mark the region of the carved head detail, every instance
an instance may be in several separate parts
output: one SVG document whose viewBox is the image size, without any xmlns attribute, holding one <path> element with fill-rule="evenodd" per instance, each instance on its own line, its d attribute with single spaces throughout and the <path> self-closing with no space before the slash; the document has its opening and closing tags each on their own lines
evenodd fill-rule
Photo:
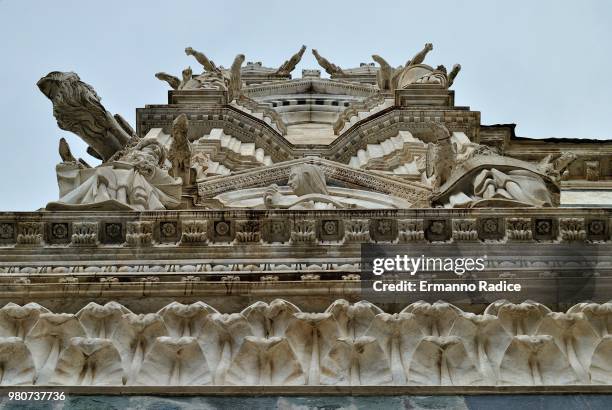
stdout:
<svg viewBox="0 0 612 410">
<path fill-rule="evenodd" d="M 87 92 L 91 94 L 93 98 L 99 101 L 100 97 L 96 93 L 91 86 L 82 82 L 79 76 L 73 72 L 65 72 L 53 71 L 40 79 L 37 83 L 37 85 L 43 94 L 52 101 L 54 101 L 60 93 L 69 94 L 74 94 L 78 92 L 82 93 Z M 68 93 L 71 89 L 72 93 Z"/>
<path fill-rule="evenodd" d="M 193 73 L 191 67 L 186 67 L 182 72 L 182 77 L 184 82 L 186 82 L 192 79 L 192 75 Z"/>
<path fill-rule="evenodd" d="M 301 196 L 308 194 L 315 193 L 328 195 L 328 189 L 327 191 L 325 176 L 321 168 L 315 165 L 309 164 L 302 164 L 292 168 L 289 175 L 288 186 L 292 188 L 294 195 Z"/>
</svg>

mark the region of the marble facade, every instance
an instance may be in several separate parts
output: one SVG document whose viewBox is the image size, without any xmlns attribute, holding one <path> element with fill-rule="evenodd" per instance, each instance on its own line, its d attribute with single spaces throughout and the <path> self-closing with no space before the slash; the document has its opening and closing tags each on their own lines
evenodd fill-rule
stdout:
<svg viewBox="0 0 612 410">
<path fill-rule="evenodd" d="M 182 79 L 160 71 L 155 76 L 169 85 L 168 102 L 137 108 L 135 127 L 105 109 L 95 91 L 75 73 L 51 72 L 37 83 L 51 103 L 59 127 L 81 137 L 101 164 L 94 167 L 72 155 L 65 139 L 60 140 L 60 162 L 56 168 L 59 198 L 37 212 L 0 212 L 0 386 L 124 387 L 138 393 L 162 386 L 181 388 L 220 386 L 235 392 L 256 392 L 253 386 L 316 394 L 326 388 L 385 386 L 387 394 L 400 394 L 406 386 L 477 389 L 568 389 L 585 393 L 612 383 L 612 200 L 612 141 L 517 138 L 513 124 L 482 125 L 479 111 L 455 105 L 452 87 L 462 67 L 428 66 L 424 61 L 434 48 L 430 43 L 402 66 L 394 67 L 379 55 L 356 68 L 340 68 L 312 49 L 321 70 L 305 70 L 301 78 L 293 78 L 293 70 L 305 55 L 305 45 L 276 69 L 238 55 L 228 70 L 189 46 L 184 52 L 203 67 L 182 72 Z M 511 279 L 529 284 L 520 295 L 498 292 L 486 299 L 460 294 L 439 300 L 414 300 L 398 303 L 365 301 L 362 247 L 366 245 L 407 245 L 423 251 L 450 245 L 489 252 L 493 261 L 477 278 L 491 280 Z M 577 258 L 558 261 L 560 249 L 585 249 Z M 552 299 L 543 290 L 573 289 L 570 297 Z M 575 278 L 584 278 L 586 285 L 577 291 Z"/>
</svg>

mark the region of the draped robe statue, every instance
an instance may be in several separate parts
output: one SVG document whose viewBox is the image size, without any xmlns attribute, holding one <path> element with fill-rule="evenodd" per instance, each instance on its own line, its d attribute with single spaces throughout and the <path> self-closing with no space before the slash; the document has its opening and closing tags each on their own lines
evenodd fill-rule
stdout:
<svg viewBox="0 0 612 410">
<path fill-rule="evenodd" d="M 177 208 L 180 204 L 181 189 L 182 182 L 181 178 L 173 178 L 163 167 L 166 161 L 166 150 L 156 139 L 148 138 L 142 140 L 132 149 L 115 161 L 109 161 L 95 168 L 84 168 L 73 162 L 64 162 L 59 164 L 56 169 L 60 191 L 60 199 L 47 205 L 47 210 L 159 210 Z"/>
</svg>

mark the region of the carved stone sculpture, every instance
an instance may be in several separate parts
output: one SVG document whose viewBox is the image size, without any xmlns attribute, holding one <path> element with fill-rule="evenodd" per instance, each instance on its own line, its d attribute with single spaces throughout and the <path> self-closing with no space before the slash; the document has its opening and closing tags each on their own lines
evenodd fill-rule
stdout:
<svg viewBox="0 0 612 410">
<path fill-rule="evenodd" d="M 201 302 L 197 302 L 190 305 L 184 305 L 178 302 L 174 302 L 157 312 L 163 319 L 170 336 L 175 337 L 199 337 L 203 326 L 206 321 L 209 314 L 218 313 L 215 309 L 206 304 Z"/>
<path fill-rule="evenodd" d="M 123 385 L 122 379 L 123 371 L 119 354 L 112 341 L 107 339 L 75 337 L 70 340 L 70 344 L 61 354 L 54 372 L 48 384 L 55 385 L 97 386 L 106 385 Z"/>
<path fill-rule="evenodd" d="M 109 302 L 103 306 L 91 301 L 90 303 L 80 310 L 76 315 L 85 330 L 88 337 L 93 338 L 109 339 L 112 338 L 121 321 L 121 317 L 125 314 L 131 313 L 127 308 L 115 302 Z"/>
<path fill-rule="evenodd" d="M 217 70 L 203 73 L 194 77 L 191 67 L 188 67 L 182 71 L 182 78 L 180 79 L 164 72 L 159 72 L 155 74 L 155 77 L 166 82 L 175 90 L 188 90 L 205 89 L 220 90 L 224 91 L 227 90 L 227 85 L 221 72 Z"/>
<path fill-rule="evenodd" d="M 17 337 L 2 337 L 0 340 L 0 386 L 4 386 L 33 385 L 36 375 L 36 371 L 31 354 L 27 347 L 21 338 Z"/>
<path fill-rule="evenodd" d="M 596 348 L 599 342 L 599 338 L 591 325 L 587 320 L 583 313 L 566 313 L 552 312 L 545 317 L 539 325 L 536 333 L 540 334 L 551 335 L 559 348 L 567 358 L 570 365 L 574 372 L 582 383 L 589 383 L 590 379 L 588 366 Z"/>
<path fill-rule="evenodd" d="M 52 210 L 57 209 L 79 210 L 88 209 L 115 209 L 157 210 L 175 208 L 180 204 L 181 186 L 181 179 L 170 176 L 165 168 L 167 154 L 166 149 L 160 142 L 153 138 L 147 138 L 139 141 L 137 145 L 129 150 L 115 161 L 105 163 L 96 168 L 86 169 L 75 168 L 75 164 L 67 163 L 58 165 L 57 171 L 61 198 L 56 202 L 50 202 L 46 208 Z"/>
<path fill-rule="evenodd" d="M 114 336 L 115 342 L 121 356 L 124 372 L 124 379 L 129 383 L 133 382 L 137 374 L 138 374 L 146 356 L 152 348 L 157 338 L 163 336 L 168 336 L 168 331 L 160 315 L 153 313 L 136 315 L 138 314 L 129 313 L 122 316 Z"/>
<path fill-rule="evenodd" d="M 66 314 L 44 313 L 39 316 L 38 321 L 26 337 L 26 343 L 31 352 L 35 363 L 38 375 L 37 380 L 37 384 L 44 384 L 48 382 L 52 376 L 61 352 L 70 344 L 70 340 L 74 337 L 84 337 L 86 333 L 74 314 Z"/>
<path fill-rule="evenodd" d="M 477 315 L 465 312 L 461 312 L 460 316 L 454 322 L 450 331 L 450 335 L 454 335 L 460 337 L 463 342 L 466 349 L 467 353 L 482 375 L 487 384 L 496 384 L 499 377 L 499 368 L 505 352 L 512 339 L 510 335 L 505 331 L 498 317 L 489 314 Z"/>
<path fill-rule="evenodd" d="M 491 303 L 481 315 L 465 312 L 446 302 L 415 302 L 396 314 L 389 314 L 367 301 L 352 303 L 338 299 L 322 313 L 304 312 L 290 302 L 278 298 L 271 302 L 255 302 L 238 313 L 221 314 L 203 301 L 185 305 L 174 301 L 156 313 L 116 315 L 128 310 L 114 301 L 103 305 L 88 304 L 77 315 L 45 313 L 36 316 L 37 308 L 32 304 L 25 310 L 17 305 L 6 305 L 0 312 L 15 311 L 12 317 L 23 317 L 31 328 L 24 342 L 20 337 L 0 336 L 0 385 L 57 385 L 61 386 L 136 385 L 275 385 L 279 386 L 310 385 L 360 386 L 365 385 L 425 385 L 429 386 L 610 384 L 612 379 L 612 340 L 609 331 L 612 315 L 609 303 L 579 303 L 564 313 L 551 311 L 539 303 L 528 301 L 517 304 L 502 300 Z M 21 333 L 11 324 L 1 321 L 3 335 Z"/>
<path fill-rule="evenodd" d="M 449 207 L 485 207 L 489 206 L 508 207 L 526 206 L 530 207 L 545 207 L 554 206 L 559 203 L 559 182 L 530 163 L 512 158 L 498 155 L 487 147 L 473 143 L 462 133 L 454 133 L 450 138 L 443 139 L 436 149 L 435 161 L 430 162 L 436 170 L 436 182 L 441 184 L 433 198 L 433 203 Z M 447 153 L 440 157 L 440 152 Z"/>
<path fill-rule="evenodd" d="M 433 50 L 433 46 L 432 43 L 426 43 L 423 49 L 416 54 L 413 58 L 406 63 L 405 67 L 412 65 L 422 64 L 427 54 L 432 50 Z"/>
<path fill-rule="evenodd" d="M 244 63 L 245 57 L 243 54 L 238 54 L 235 58 L 230 68 L 228 73 L 226 75 L 226 79 L 229 74 L 228 83 L 229 81 L 228 94 L 228 101 L 232 101 L 238 98 L 240 95 L 242 87 L 241 70 L 240 71 L 243 61 Z"/>
<path fill-rule="evenodd" d="M 212 60 L 208 59 L 206 55 L 203 53 L 193 49 L 192 47 L 187 47 L 184 54 L 193 56 L 200 64 L 204 67 L 205 71 L 214 72 L 218 72 L 220 71 Z"/>
<path fill-rule="evenodd" d="M 100 98 L 91 86 L 81 81 L 78 75 L 72 72 L 62 72 L 54 71 L 39 80 L 37 85 L 41 91 L 53 104 L 53 112 L 60 128 L 74 133 L 83 139 L 103 160 L 107 160 L 116 152 L 123 148 L 132 137 L 100 103 Z"/>
<path fill-rule="evenodd" d="M 337 338 L 337 328 L 332 317 L 331 313 L 310 313 L 299 312 L 293 314 L 297 320 L 293 321 L 287 329 L 287 336 L 290 344 L 296 353 L 306 376 L 306 384 L 313 385 L 319 385 L 322 360 L 328 354 L 332 347 L 333 340 Z"/>
<path fill-rule="evenodd" d="M 502 384 L 526 385 L 538 385 L 551 384 L 555 385 L 566 384 L 578 384 L 578 379 L 567 359 L 559 349 L 550 335 L 541 335 L 535 336 L 519 335 L 514 337 L 501 364 L 500 377 Z"/>
<path fill-rule="evenodd" d="M 70 148 L 65 138 L 61 138 L 60 140 L 59 147 L 59 153 L 62 160 L 62 162 L 70 162 L 77 163 L 78 161 L 74 157 L 71 152 Z"/>
<path fill-rule="evenodd" d="M 241 190 L 215 196 L 226 207 L 251 207 L 273 209 L 335 209 L 358 208 L 394 208 L 411 207 L 408 202 L 392 196 L 369 191 L 354 189 L 327 186 L 325 176 L 322 169 L 318 166 L 313 164 L 303 164 L 292 167 L 289 173 L 288 186 L 280 187 L 274 184 L 266 188 L 249 189 Z"/>
<path fill-rule="evenodd" d="M 453 336 L 426 336 L 419 344 L 410 363 L 409 383 L 424 385 L 462 385 L 466 386 L 482 384 L 482 377 L 477 368 L 468 355 L 460 338 Z"/>
<path fill-rule="evenodd" d="M 294 70 L 296 66 L 300 61 L 306 49 L 306 45 L 302 45 L 299 51 L 293 55 L 290 59 L 285 61 L 278 69 L 275 74 L 282 75 L 288 75 Z"/>
<path fill-rule="evenodd" d="M 135 385 L 145 385 L 180 386 L 209 384 L 212 380 L 212 376 L 205 359 L 201 348 L 194 337 L 182 337 L 178 338 L 168 337 L 158 337 L 145 359 L 135 380 Z"/>
<path fill-rule="evenodd" d="M 355 338 L 351 337 L 339 337 L 336 342 L 323 362 L 321 382 L 325 384 L 357 386 L 364 384 L 372 385 L 387 384 L 392 380 L 391 372 L 385 359 L 384 353 L 374 337 L 368 336 L 360 336 Z"/>
<path fill-rule="evenodd" d="M 172 139 L 168 154 L 168 158 L 172 164 L 171 175 L 176 178 L 181 178 L 184 186 L 185 185 L 190 183 L 191 155 L 192 153 L 190 144 L 187 136 L 189 124 L 186 114 L 181 114 L 174 120 L 171 133 Z"/>
<path fill-rule="evenodd" d="M 286 339 L 279 337 L 264 338 L 252 336 L 247 336 L 227 372 L 226 383 L 237 385 L 303 385 L 305 381 L 305 376 L 300 364 Z"/>
<path fill-rule="evenodd" d="M 312 53 L 315 57 L 318 63 L 328 74 L 332 75 L 343 74 L 343 70 L 338 66 L 332 63 L 328 60 L 320 55 L 316 49 L 312 49 Z"/>
<path fill-rule="evenodd" d="M 0 337 L 16 337 L 23 340 L 38 320 L 40 315 L 43 313 L 50 313 L 49 310 L 38 304 L 32 302 L 22 306 L 13 303 L 9 303 L 1 308 L 0 309 Z"/>
<path fill-rule="evenodd" d="M 225 384 L 225 378 L 230 365 L 237 354 L 246 336 L 252 335 L 251 327 L 242 313 L 223 314 L 219 313 L 213 313 L 206 317 L 206 322 L 203 327 L 201 336 L 199 337 L 200 345 L 206 347 L 203 351 L 210 368 L 214 373 L 213 379 L 215 384 Z"/>
<path fill-rule="evenodd" d="M 403 385 L 407 383 L 407 376 L 411 361 L 415 350 L 422 337 L 422 333 L 414 315 L 410 313 L 401 313 L 397 314 L 379 313 L 374 317 L 366 334 L 375 337 L 379 342 L 386 356 L 387 362 L 390 368 L 393 384 L 398 385 Z"/>
<path fill-rule="evenodd" d="M 372 55 L 372 59 L 380 65 L 380 68 L 377 73 L 377 82 L 378 86 L 381 91 L 386 91 L 393 92 L 397 87 L 397 75 L 398 71 L 394 68 L 383 58 L 378 55 Z"/>
<path fill-rule="evenodd" d="M 448 87 L 452 86 L 456 77 L 461 69 L 461 65 L 459 64 L 454 64 L 451 71 L 448 75 Z"/>
</svg>

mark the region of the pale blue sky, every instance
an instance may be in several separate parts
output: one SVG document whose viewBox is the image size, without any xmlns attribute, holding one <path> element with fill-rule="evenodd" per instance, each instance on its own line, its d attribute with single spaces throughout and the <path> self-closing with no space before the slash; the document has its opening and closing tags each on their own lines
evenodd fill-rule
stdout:
<svg viewBox="0 0 612 410">
<path fill-rule="evenodd" d="M 316 48 L 331 61 L 346 68 L 370 61 L 371 54 L 378 53 L 394 65 L 402 64 L 427 42 L 435 44 L 426 61 L 432 65 L 461 63 L 463 68 L 454 85 L 457 105 L 467 105 L 482 112 L 482 124 L 517 122 L 517 135 L 528 137 L 567 137 L 612 138 L 612 2 L 606 1 L 373 1 L 267 1 L 66 1 L 0 0 L 0 91 L 3 159 L 0 163 L 0 211 L 38 209 L 58 196 L 54 167 L 59 160 L 57 149 L 59 137 L 66 136 L 75 155 L 97 163 L 83 152 L 86 147 L 77 136 L 57 128 L 50 103 L 34 85 L 38 79 L 53 70 L 77 72 L 84 81 L 94 86 L 109 111 L 121 114 L 134 125 L 135 107 L 166 102 L 167 86 L 152 76 L 159 70 L 177 74 L 188 65 L 200 69 L 194 60 L 183 53 L 187 45 L 204 52 L 218 64 L 229 65 L 237 53 L 244 53 L 249 61 L 260 61 L 269 66 L 277 66 L 306 43 L 309 49 L 294 73 L 299 76 L 302 68 L 317 68 L 309 48 Z"/>
</svg>

